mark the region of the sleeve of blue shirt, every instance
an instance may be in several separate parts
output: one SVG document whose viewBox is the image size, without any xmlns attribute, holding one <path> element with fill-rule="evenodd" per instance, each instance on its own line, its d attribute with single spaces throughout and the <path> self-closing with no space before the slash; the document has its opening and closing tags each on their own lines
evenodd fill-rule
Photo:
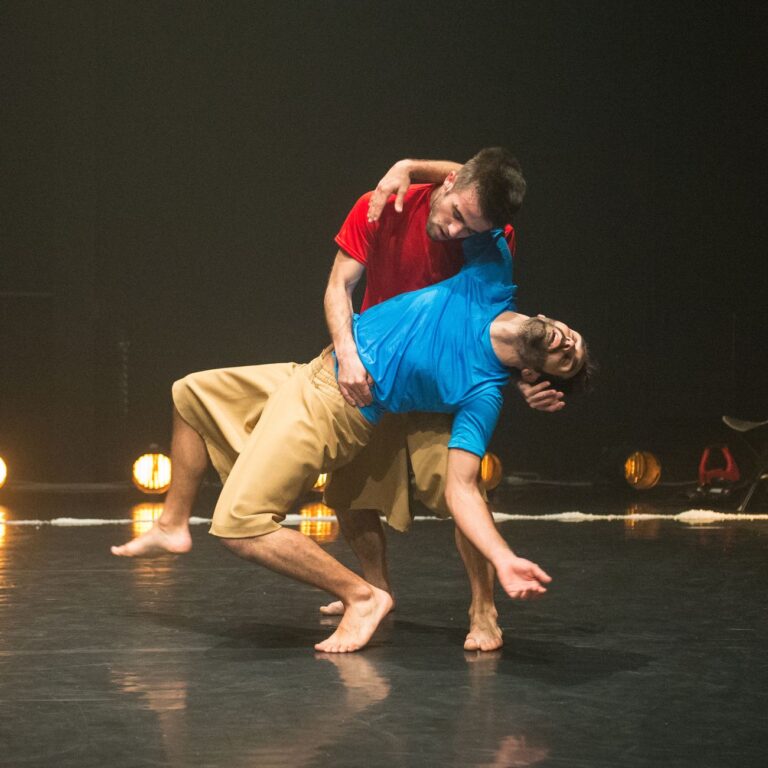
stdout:
<svg viewBox="0 0 768 768">
<path fill-rule="evenodd" d="M 461 449 L 474 454 L 482 458 L 486 451 L 500 414 L 503 398 L 498 389 L 492 388 L 474 397 L 455 414 L 451 435 L 448 447 Z"/>
</svg>

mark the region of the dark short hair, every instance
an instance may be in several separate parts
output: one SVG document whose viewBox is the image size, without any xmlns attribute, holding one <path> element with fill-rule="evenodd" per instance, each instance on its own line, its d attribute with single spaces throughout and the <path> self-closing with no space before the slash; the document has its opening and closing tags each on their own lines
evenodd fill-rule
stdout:
<svg viewBox="0 0 768 768">
<path fill-rule="evenodd" d="M 463 165 L 456 174 L 455 187 L 460 188 L 476 185 L 478 190 L 478 201 L 484 217 L 488 219 L 494 227 L 502 227 L 511 222 L 515 213 L 520 209 L 526 190 L 526 184 L 519 161 L 506 149 L 500 147 L 484 148 Z"/>
</svg>

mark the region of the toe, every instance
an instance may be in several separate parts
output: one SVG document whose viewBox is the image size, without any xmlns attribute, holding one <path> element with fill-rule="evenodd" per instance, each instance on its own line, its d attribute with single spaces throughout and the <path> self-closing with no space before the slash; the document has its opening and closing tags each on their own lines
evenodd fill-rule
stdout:
<svg viewBox="0 0 768 768">
<path fill-rule="evenodd" d="M 468 651 L 476 651 L 480 649 L 480 645 L 474 636 L 468 635 L 465 641 L 464 645 L 464 649 Z"/>
</svg>

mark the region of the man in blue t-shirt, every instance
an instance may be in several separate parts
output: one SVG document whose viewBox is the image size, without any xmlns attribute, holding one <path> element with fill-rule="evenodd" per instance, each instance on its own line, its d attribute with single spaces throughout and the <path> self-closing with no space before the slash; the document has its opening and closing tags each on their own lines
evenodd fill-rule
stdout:
<svg viewBox="0 0 768 768">
<path fill-rule="evenodd" d="M 324 652 L 347 652 L 362 649 L 392 605 L 392 596 L 355 575 L 304 535 L 279 525 L 298 495 L 311 486 L 318 474 L 344 465 L 367 443 L 377 419 L 385 412 L 430 411 L 455 413 L 449 449 L 445 499 L 458 527 L 494 567 L 501 585 L 512 598 L 526 599 L 545 592 L 551 578 L 534 563 L 516 556 L 498 532 L 477 485 L 479 465 L 497 420 L 510 367 L 520 369 L 523 379 L 534 380 L 542 373 L 562 379 L 584 378 L 588 369 L 588 352 L 582 337 L 563 323 L 541 316 L 533 318 L 515 312 L 511 256 L 501 230 L 494 230 L 470 237 L 464 243 L 465 265 L 457 275 L 440 283 L 390 299 L 354 319 L 353 329 L 358 353 L 373 382 L 373 403 L 360 409 L 349 405 L 339 393 L 333 356 L 325 353 L 300 371 L 269 400 L 247 446 L 232 470 L 215 510 L 211 532 L 237 555 L 339 596 L 346 610 L 334 634 L 314 647 Z"/>
</svg>

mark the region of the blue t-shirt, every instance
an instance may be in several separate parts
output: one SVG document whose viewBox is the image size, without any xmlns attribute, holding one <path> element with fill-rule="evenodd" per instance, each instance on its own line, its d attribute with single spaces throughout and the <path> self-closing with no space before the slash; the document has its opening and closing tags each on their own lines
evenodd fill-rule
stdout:
<svg viewBox="0 0 768 768">
<path fill-rule="evenodd" d="M 377 423 L 384 412 L 424 411 L 455 414 L 449 447 L 459 448 L 483 457 L 498 419 L 503 399 L 501 391 L 510 378 L 509 370 L 498 360 L 491 346 L 490 325 L 501 312 L 515 309 L 516 286 L 512 283 L 512 258 L 502 230 L 494 230 L 469 237 L 463 243 L 465 263 L 459 274 L 432 286 L 396 296 L 353 317 L 353 332 L 360 359 L 374 381 L 373 403 L 360 409 L 370 422 Z"/>
</svg>

